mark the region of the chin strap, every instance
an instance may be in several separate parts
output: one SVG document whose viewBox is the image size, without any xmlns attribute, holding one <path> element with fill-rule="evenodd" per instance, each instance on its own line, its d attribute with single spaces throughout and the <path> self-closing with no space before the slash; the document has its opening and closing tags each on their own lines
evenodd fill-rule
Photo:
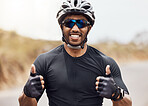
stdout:
<svg viewBox="0 0 148 106">
<path fill-rule="evenodd" d="M 81 43 L 80 45 L 74 45 L 70 44 L 66 38 L 65 38 L 63 34 L 62 41 L 66 43 L 69 48 L 76 49 L 83 49 L 84 47 L 84 45 L 87 41 L 87 37 L 85 37 L 85 38 Z"/>
</svg>

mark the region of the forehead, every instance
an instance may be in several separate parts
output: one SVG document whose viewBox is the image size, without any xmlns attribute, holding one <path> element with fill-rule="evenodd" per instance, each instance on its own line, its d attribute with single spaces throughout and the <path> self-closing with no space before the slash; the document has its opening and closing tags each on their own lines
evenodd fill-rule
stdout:
<svg viewBox="0 0 148 106">
<path fill-rule="evenodd" d="M 77 20 L 78 19 L 82 19 L 87 20 L 87 18 L 82 15 L 69 15 L 67 16 L 66 16 L 64 20 L 69 19 L 73 19 Z"/>
</svg>

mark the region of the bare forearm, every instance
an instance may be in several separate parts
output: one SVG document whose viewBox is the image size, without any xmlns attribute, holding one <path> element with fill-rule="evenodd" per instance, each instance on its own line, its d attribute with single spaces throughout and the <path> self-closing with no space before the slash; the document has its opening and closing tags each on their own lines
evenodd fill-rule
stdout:
<svg viewBox="0 0 148 106">
<path fill-rule="evenodd" d="M 122 100 L 118 101 L 113 101 L 113 106 L 132 106 L 132 101 L 129 95 L 125 94 L 124 98 Z"/>
<path fill-rule="evenodd" d="M 22 94 L 19 98 L 18 101 L 19 99 L 19 106 L 37 106 L 37 102 L 35 98 L 33 98 L 27 97 L 23 92 Z"/>
</svg>

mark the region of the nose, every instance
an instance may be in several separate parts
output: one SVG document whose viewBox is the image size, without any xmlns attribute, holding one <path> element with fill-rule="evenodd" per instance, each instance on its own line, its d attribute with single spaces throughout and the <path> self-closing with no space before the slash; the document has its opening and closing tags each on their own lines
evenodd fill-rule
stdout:
<svg viewBox="0 0 148 106">
<path fill-rule="evenodd" d="M 80 31 L 77 25 L 75 24 L 71 30 L 73 32 L 79 32 Z"/>
</svg>

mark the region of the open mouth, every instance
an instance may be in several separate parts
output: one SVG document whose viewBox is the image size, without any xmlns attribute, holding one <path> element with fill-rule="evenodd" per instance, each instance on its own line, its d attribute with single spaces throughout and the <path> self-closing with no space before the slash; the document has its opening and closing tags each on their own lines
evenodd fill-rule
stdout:
<svg viewBox="0 0 148 106">
<path fill-rule="evenodd" d="M 69 39 L 71 39 L 73 41 L 77 41 L 81 39 L 82 34 L 80 33 L 70 33 L 69 36 L 70 34 Z"/>
<path fill-rule="evenodd" d="M 72 41 L 76 41 L 80 40 L 81 36 L 80 35 L 76 35 L 72 34 L 71 33 L 70 38 Z"/>
<path fill-rule="evenodd" d="M 79 38 L 81 36 L 79 35 L 69 35 L 73 38 Z"/>
</svg>

